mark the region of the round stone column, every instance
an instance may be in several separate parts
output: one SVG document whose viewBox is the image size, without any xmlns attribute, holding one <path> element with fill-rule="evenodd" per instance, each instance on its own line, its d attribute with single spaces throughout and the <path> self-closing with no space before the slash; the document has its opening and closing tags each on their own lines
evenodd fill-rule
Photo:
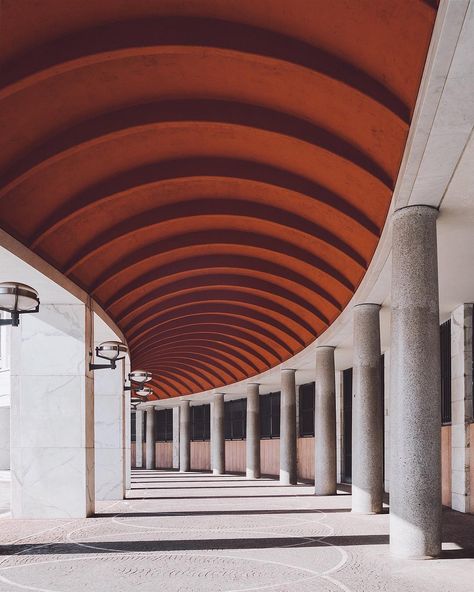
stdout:
<svg viewBox="0 0 474 592">
<path fill-rule="evenodd" d="M 393 231 L 391 301 L 392 310 L 391 329 L 391 412 L 390 541 L 391 552 L 396 555 L 411 558 L 437 557 L 441 550 L 441 459 L 440 350 L 436 222 L 438 211 L 422 204 L 397 210 L 393 216 Z"/>
<path fill-rule="evenodd" d="M 190 408 L 189 401 L 185 401 L 180 404 L 179 423 L 179 430 L 180 436 L 179 440 L 180 452 L 180 462 L 179 464 L 180 472 L 190 472 L 190 439 L 191 435 Z"/>
<path fill-rule="evenodd" d="M 225 471 L 225 444 L 224 421 L 224 394 L 218 393 L 214 397 L 211 408 L 212 419 L 211 442 L 211 454 L 213 474 L 216 475 L 222 475 Z"/>
<path fill-rule="evenodd" d="M 145 455 L 146 459 L 146 469 L 155 469 L 155 411 L 154 407 L 146 407 L 146 453 Z"/>
<path fill-rule="evenodd" d="M 353 375 L 352 430 L 352 512 L 370 514 L 381 512 L 383 503 L 383 411 L 380 366 L 381 360 L 379 312 L 381 305 L 368 303 L 359 305 L 354 308 Z"/>
<path fill-rule="evenodd" d="M 136 409 L 135 414 L 135 432 L 136 436 L 135 443 L 135 468 L 143 468 L 143 410 Z"/>
<path fill-rule="evenodd" d="M 252 383 L 247 385 L 247 404 L 246 427 L 246 477 L 249 479 L 257 479 L 261 477 L 260 458 L 260 413 L 259 384 Z"/>
<path fill-rule="evenodd" d="M 316 349 L 315 411 L 315 495 L 332 495 L 336 493 L 337 489 L 336 456 L 336 419 L 335 396 L 335 379 L 334 346 L 321 346 Z"/>
<path fill-rule="evenodd" d="M 291 369 L 285 369 L 281 371 L 281 405 L 280 428 L 280 483 L 286 485 L 295 485 L 297 482 L 297 451 L 296 428 L 296 399 L 295 370 Z"/>
</svg>

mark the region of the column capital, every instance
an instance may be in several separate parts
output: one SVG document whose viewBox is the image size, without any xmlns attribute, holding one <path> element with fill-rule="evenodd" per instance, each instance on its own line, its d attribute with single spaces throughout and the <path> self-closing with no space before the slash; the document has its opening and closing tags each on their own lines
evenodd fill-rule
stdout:
<svg viewBox="0 0 474 592">
<path fill-rule="evenodd" d="M 366 303 L 361 303 L 354 305 L 354 309 L 358 308 L 367 307 L 371 307 L 379 309 L 383 308 L 382 307 L 382 305 L 377 303 L 368 302 Z"/>
</svg>

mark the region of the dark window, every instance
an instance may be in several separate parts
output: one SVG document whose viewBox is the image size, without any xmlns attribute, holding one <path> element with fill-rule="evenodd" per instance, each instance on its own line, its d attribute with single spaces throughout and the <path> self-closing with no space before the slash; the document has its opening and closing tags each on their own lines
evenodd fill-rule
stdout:
<svg viewBox="0 0 474 592">
<path fill-rule="evenodd" d="M 236 400 L 225 402 L 224 407 L 225 437 L 228 440 L 241 440 L 246 438 L 246 420 L 247 400 L 245 399 Z"/>
<path fill-rule="evenodd" d="M 168 442 L 173 440 L 173 409 L 163 409 L 155 412 L 155 441 Z"/>
<path fill-rule="evenodd" d="M 191 440 L 196 441 L 206 441 L 210 440 L 210 404 L 205 405 L 193 406 L 190 408 L 191 412 Z"/>
<path fill-rule="evenodd" d="M 277 392 L 266 395 L 260 397 L 260 422 L 261 438 L 280 438 L 280 392 Z"/>
<path fill-rule="evenodd" d="M 353 376 L 352 367 L 343 371 L 343 481 L 350 484 L 352 481 L 352 390 L 352 382 Z"/>
<path fill-rule="evenodd" d="M 299 386 L 299 435 L 303 437 L 306 436 L 314 436 L 314 424 L 315 396 L 315 382 Z"/>
<path fill-rule="evenodd" d="M 441 364 L 441 406 L 442 424 L 451 424 L 451 322 L 448 320 L 440 326 L 440 342 Z"/>
<path fill-rule="evenodd" d="M 136 441 L 136 413 L 135 411 L 131 411 L 131 441 L 134 442 Z"/>
</svg>

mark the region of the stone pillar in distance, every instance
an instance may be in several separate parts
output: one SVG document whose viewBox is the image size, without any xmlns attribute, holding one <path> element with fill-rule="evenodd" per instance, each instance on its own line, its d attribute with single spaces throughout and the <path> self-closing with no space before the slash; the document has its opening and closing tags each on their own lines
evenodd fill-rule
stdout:
<svg viewBox="0 0 474 592">
<path fill-rule="evenodd" d="M 155 407 L 147 407 L 146 410 L 146 444 L 145 442 L 146 450 L 145 458 L 146 464 L 146 469 L 151 470 L 155 469 L 155 455 L 156 451 L 155 442 Z"/>
<path fill-rule="evenodd" d="M 135 464 L 136 468 L 143 468 L 143 416 L 144 418 L 143 411 L 144 410 L 136 409 L 135 416 L 135 420 L 136 424 L 135 429 L 136 438 L 135 445 Z"/>
<path fill-rule="evenodd" d="M 211 408 L 211 419 L 212 423 L 211 438 L 211 449 L 212 469 L 214 475 L 221 475 L 225 473 L 225 443 L 224 420 L 224 394 L 219 393 L 214 395 L 214 396 Z"/>
<path fill-rule="evenodd" d="M 365 303 L 355 306 L 354 311 L 353 373 L 352 434 L 352 511 L 356 513 L 372 514 L 381 512 L 383 504 L 383 431 L 384 431 L 381 375 L 380 320 L 380 304 Z"/>
<path fill-rule="evenodd" d="M 438 213 L 436 209 L 421 204 L 398 210 L 393 214 L 391 352 L 391 466 L 390 489 L 390 548 L 394 555 L 410 558 L 437 557 L 441 551 L 441 474 L 440 343 L 436 221 Z"/>
<path fill-rule="evenodd" d="M 191 435 L 190 406 L 189 401 L 183 401 L 180 406 L 180 472 L 190 472 L 190 441 Z"/>
<path fill-rule="evenodd" d="M 332 495 L 336 493 L 337 489 L 336 436 L 336 414 L 334 346 L 321 346 L 316 349 L 315 411 L 315 495 Z"/>
<path fill-rule="evenodd" d="M 295 485 L 297 482 L 297 459 L 296 418 L 296 388 L 295 379 L 296 371 L 292 369 L 285 369 L 281 371 L 281 407 L 280 430 L 280 483 L 286 485 Z"/>
<path fill-rule="evenodd" d="M 260 452 L 260 412 L 259 385 L 255 383 L 251 383 L 247 385 L 247 405 L 246 428 L 246 477 L 249 479 L 258 479 L 261 475 Z"/>
</svg>

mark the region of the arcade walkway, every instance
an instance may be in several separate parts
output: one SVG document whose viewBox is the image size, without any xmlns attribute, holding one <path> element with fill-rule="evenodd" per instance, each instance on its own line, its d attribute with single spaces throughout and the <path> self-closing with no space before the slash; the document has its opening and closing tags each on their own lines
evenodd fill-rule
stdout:
<svg viewBox="0 0 474 592">
<path fill-rule="evenodd" d="M 388 514 L 373 516 L 356 516 L 349 513 L 350 495 L 342 493 L 336 497 L 315 497 L 310 486 L 282 487 L 272 480 L 249 481 L 240 476 L 214 477 L 206 473 L 186 473 L 141 470 L 134 473 L 132 490 L 125 501 L 99 504 L 97 517 L 81 520 L 1 520 L 0 591 L 29 590 L 45 592 L 127 591 L 154 592 L 158 590 L 187 592 L 236 591 L 303 592 L 416 591 L 445 592 L 472 591 L 474 544 L 471 534 L 474 528 L 474 517 L 446 510 L 442 559 L 423 562 L 394 561 L 388 558 Z"/>
</svg>

